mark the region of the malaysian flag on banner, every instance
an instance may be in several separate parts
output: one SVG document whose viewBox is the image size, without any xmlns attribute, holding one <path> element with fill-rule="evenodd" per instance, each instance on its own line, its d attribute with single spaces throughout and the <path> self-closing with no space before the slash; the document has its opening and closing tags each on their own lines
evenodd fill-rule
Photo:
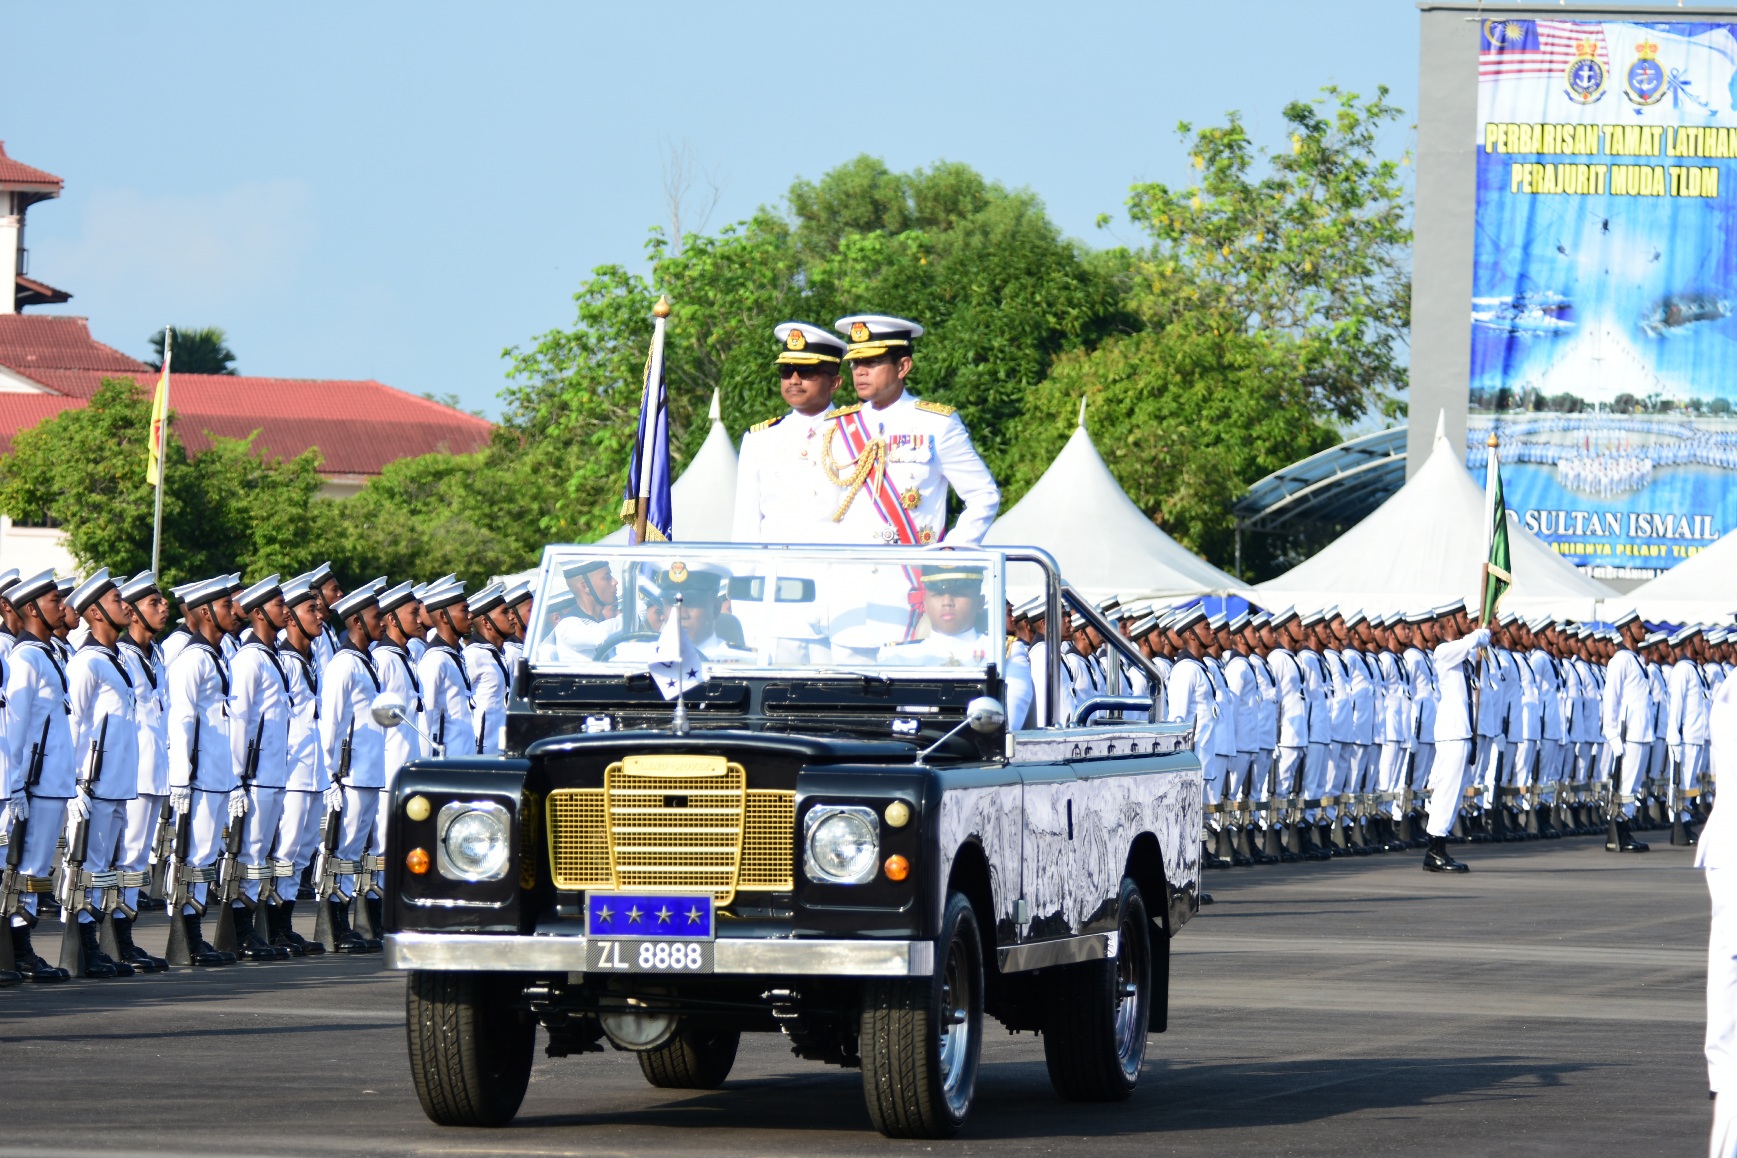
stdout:
<svg viewBox="0 0 1737 1158">
<path fill-rule="evenodd" d="M 1547 21 L 1488 19 L 1483 22 L 1480 40 L 1479 78 L 1518 77 L 1561 77 L 1576 60 L 1588 54 L 1582 46 L 1589 42 L 1593 45 L 1591 54 L 1608 69 L 1610 61 L 1602 24 L 1567 21 Z"/>
</svg>

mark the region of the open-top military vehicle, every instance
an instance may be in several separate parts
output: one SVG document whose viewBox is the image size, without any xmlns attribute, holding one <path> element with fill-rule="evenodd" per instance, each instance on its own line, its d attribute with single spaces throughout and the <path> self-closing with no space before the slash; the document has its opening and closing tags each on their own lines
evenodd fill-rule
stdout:
<svg viewBox="0 0 1737 1158">
<path fill-rule="evenodd" d="M 414 1081 L 428 1117 L 446 1125 L 502 1125 L 515 1115 L 527 1087 L 539 1024 L 552 1057 L 616 1048 L 636 1052 L 647 1081 L 665 1088 L 714 1088 L 727 1078 L 743 1031 L 781 1032 L 798 1056 L 860 1069 L 871 1119 L 888 1136 L 939 1137 L 959 1130 L 972 1104 L 986 1014 L 1010 1029 L 1041 1032 L 1053 1085 L 1065 1099 L 1117 1101 L 1134 1090 L 1150 1033 L 1165 1029 L 1169 940 L 1198 906 L 1202 779 L 1187 726 L 1149 723 L 1150 699 L 1098 696 L 1056 720 L 1060 674 L 1054 648 L 1036 648 L 1036 704 L 1024 659 L 1010 660 L 1004 603 L 1008 587 L 1046 595 L 1052 625 L 1066 606 L 1110 641 L 1112 676 L 1139 666 L 1155 688 L 1158 674 L 1062 580 L 1042 551 L 655 544 L 631 548 L 550 547 L 542 560 L 532 629 L 512 680 L 505 756 L 417 761 L 391 787 L 385 911 L 387 964 L 408 972 L 408 1042 Z"/>
</svg>

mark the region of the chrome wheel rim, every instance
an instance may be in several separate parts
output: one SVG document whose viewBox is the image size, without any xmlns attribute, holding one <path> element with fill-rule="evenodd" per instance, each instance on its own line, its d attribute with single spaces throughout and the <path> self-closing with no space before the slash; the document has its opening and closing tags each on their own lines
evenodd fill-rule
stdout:
<svg viewBox="0 0 1737 1158">
<path fill-rule="evenodd" d="M 970 1016 L 974 998 L 968 956 L 955 939 L 949 946 L 938 1012 L 940 1021 L 937 1048 L 943 1094 L 955 1115 L 963 1114 L 971 1094 L 970 1061 L 973 1028 Z"/>
<path fill-rule="evenodd" d="M 1136 1077 L 1143 1061 L 1146 1038 L 1145 1016 L 1146 992 L 1149 976 L 1144 942 L 1139 936 L 1140 930 L 1125 916 L 1121 926 L 1118 954 L 1115 959 L 1114 983 L 1115 989 L 1114 1024 L 1118 1061 L 1124 1075 L 1130 1078 Z"/>
</svg>

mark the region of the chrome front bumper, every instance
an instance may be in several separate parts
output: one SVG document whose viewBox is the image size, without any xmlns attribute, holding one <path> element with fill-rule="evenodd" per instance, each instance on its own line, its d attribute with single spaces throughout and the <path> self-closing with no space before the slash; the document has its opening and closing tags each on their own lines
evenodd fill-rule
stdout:
<svg viewBox="0 0 1737 1158">
<path fill-rule="evenodd" d="M 720 939 L 714 942 L 714 975 L 761 975 L 889 977 L 930 976 L 934 970 L 934 944 L 927 941 L 826 940 L 811 939 Z M 385 936 L 384 963 L 389 969 L 434 971 L 583 972 L 589 940 L 581 936 L 538 936 L 441 933 L 398 933 Z"/>
</svg>

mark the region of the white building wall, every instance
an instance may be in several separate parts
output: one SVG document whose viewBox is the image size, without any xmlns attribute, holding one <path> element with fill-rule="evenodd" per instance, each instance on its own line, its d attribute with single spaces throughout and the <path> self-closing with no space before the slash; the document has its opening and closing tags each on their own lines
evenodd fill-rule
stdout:
<svg viewBox="0 0 1737 1158">
<path fill-rule="evenodd" d="M 76 570 L 76 562 L 65 546 L 65 533 L 58 528 L 15 527 L 9 517 L 0 516 L 0 569 L 15 567 L 23 578 L 51 568 L 60 576 L 71 574 Z"/>
</svg>

